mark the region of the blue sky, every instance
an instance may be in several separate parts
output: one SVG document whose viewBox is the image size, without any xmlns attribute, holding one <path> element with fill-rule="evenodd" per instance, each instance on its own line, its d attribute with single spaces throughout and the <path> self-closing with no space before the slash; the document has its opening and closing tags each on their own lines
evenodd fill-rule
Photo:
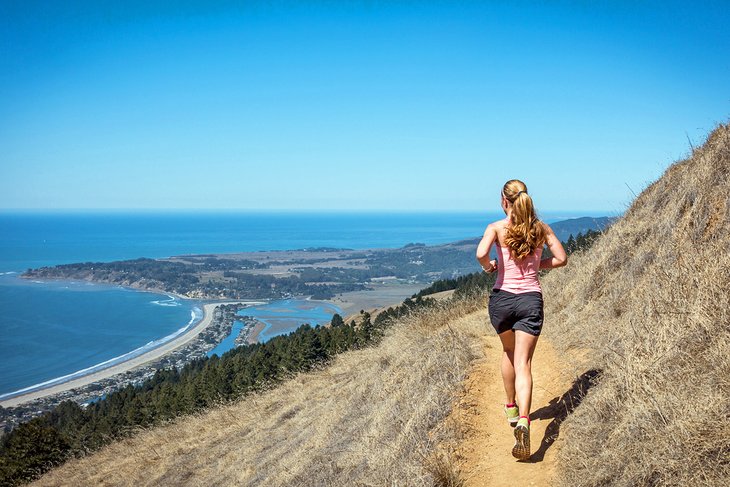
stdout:
<svg viewBox="0 0 730 487">
<path fill-rule="evenodd" d="M 0 3 L 0 208 L 155 208 L 498 210 L 499 189 L 508 178 L 524 179 L 540 210 L 617 213 L 624 210 L 630 199 L 672 163 L 688 154 L 689 140 L 698 145 L 717 123 L 727 122 L 730 109 L 730 11 L 727 2 L 375 2 L 225 2 L 24 2 Z"/>
</svg>

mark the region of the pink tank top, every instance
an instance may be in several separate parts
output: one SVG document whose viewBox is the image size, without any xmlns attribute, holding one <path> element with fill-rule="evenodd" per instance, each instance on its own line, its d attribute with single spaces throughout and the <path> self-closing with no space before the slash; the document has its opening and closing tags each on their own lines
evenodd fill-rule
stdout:
<svg viewBox="0 0 730 487">
<path fill-rule="evenodd" d="M 538 277 L 539 265 L 541 258 L 543 248 L 541 246 L 532 253 L 526 257 L 520 262 L 515 261 L 511 256 L 508 248 L 500 246 L 497 241 L 496 246 L 499 254 L 498 263 L 498 275 L 493 289 L 499 289 L 513 293 L 522 293 L 534 291 L 542 292 L 541 286 Z"/>
</svg>

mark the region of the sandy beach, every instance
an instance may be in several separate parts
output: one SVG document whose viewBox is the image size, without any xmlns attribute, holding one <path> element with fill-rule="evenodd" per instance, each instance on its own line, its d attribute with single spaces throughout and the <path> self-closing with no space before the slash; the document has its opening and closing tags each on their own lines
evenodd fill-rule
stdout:
<svg viewBox="0 0 730 487">
<path fill-rule="evenodd" d="M 266 324 L 259 321 L 258 320 L 249 333 L 247 340 L 247 344 L 253 344 L 257 342 L 259 333 L 266 328 Z"/>
<path fill-rule="evenodd" d="M 75 378 L 71 380 L 0 401 L 0 407 L 12 407 L 30 401 L 68 390 L 85 386 L 92 383 L 136 368 L 158 359 L 176 349 L 185 345 L 200 334 L 212 322 L 214 309 L 219 305 L 240 303 L 247 304 L 264 304 L 259 301 L 228 301 L 207 304 L 203 306 L 204 317 L 195 326 L 183 334 L 156 348 L 131 359 L 81 377 Z"/>
</svg>

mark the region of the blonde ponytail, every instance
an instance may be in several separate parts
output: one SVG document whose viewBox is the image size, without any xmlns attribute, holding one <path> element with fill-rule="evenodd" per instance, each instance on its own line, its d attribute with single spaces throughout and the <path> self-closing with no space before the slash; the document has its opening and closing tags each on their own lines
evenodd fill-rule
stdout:
<svg viewBox="0 0 730 487">
<path fill-rule="evenodd" d="M 505 242 L 513 259 L 520 260 L 531 254 L 546 242 L 546 233 L 542 222 L 537 218 L 533 203 L 526 186 L 522 181 L 514 179 L 505 183 L 502 192 L 506 199 L 513 204 L 510 222 L 506 229 Z"/>
</svg>

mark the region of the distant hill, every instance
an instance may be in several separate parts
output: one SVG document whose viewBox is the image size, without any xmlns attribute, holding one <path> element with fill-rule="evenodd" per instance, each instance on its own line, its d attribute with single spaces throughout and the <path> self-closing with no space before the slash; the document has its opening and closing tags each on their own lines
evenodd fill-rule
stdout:
<svg viewBox="0 0 730 487">
<path fill-rule="evenodd" d="M 575 237 L 580 233 L 584 233 L 589 230 L 598 231 L 602 231 L 609 227 L 618 217 L 606 217 L 582 217 L 555 222 L 550 224 L 551 227 L 560 241 L 566 242 L 571 234 Z M 462 240 L 453 243 L 452 245 L 470 245 L 477 246 L 482 237 L 478 237 Z"/>
<path fill-rule="evenodd" d="M 618 218 L 614 217 L 580 217 L 551 223 L 550 226 L 553 230 L 560 241 L 566 242 L 571 235 L 576 236 L 580 233 L 585 233 L 589 230 L 605 230 Z"/>
</svg>

